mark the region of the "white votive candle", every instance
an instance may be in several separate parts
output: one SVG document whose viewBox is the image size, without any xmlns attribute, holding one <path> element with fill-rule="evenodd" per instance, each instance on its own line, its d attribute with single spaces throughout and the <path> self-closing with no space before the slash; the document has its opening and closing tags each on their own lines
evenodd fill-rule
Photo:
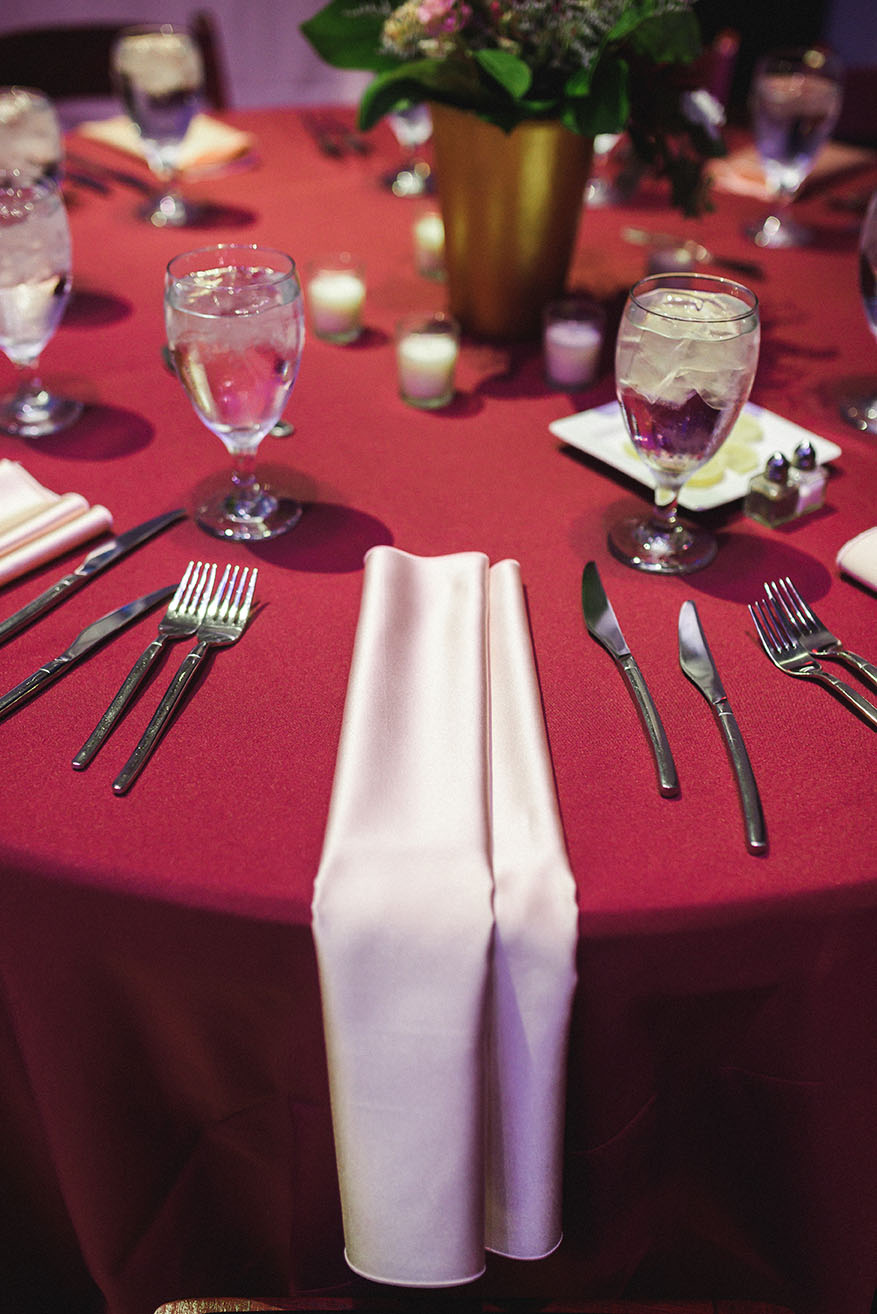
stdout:
<svg viewBox="0 0 877 1314">
<path fill-rule="evenodd" d="M 410 404 L 425 408 L 435 408 L 445 405 L 453 398 L 455 370 L 459 352 L 458 335 L 453 321 L 438 319 L 406 328 L 404 324 L 400 328 L 397 339 L 397 358 L 400 395 Z"/>
<path fill-rule="evenodd" d="M 543 340 L 546 378 L 553 386 L 565 388 L 580 388 L 589 385 L 595 377 L 602 348 L 604 319 L 602 308 L 586 300 L 568 299 L 548 306 L 545 311 Z"/>
<path fill-rule="evenodd" d="M 366 292 L 365 282 L 360 273 L 352 269 L 317 268 L 308 282 L 307 297 L 313 331 L 319 337 L 338 344 L 353 341 L 361 333 L 361 314 Z"/>
<path fill-rule="evenodd" d="M 413 225 L 413 232 L 416 262 L 418 272 L 427 277 L 439 279 L 444 277 L 444 248 L 445 238 L 443 220 L 437 212 L 427 212 L 420 216 Z"/>
</svg>

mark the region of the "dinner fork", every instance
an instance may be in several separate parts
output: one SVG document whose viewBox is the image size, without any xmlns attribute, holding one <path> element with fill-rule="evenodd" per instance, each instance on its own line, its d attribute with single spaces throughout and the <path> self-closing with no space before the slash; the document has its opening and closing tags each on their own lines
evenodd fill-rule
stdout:
<svg viewBox="0 0 877 1314">
<path fill-rule="evenodd" d="M 210 648 L 234 645 L 244 632 L 250 613 L 258 570 L 245 568 L 238 578 L 240 568 L 227 565 L 223 576 L 196 634 L 197 644 L 185 657 L 139 742 L 113 784 L 113 791 L 118 795 L 124 794 L 140 773 L 170 722 L 171 716 L 180 704 L 194 677 Z"/>
<path fill-rule="evenodd" d="M 868 680 L 873 687 L 877 688 L 877 667 L 859 655 L 845 648 L 839 639 L 828 629 L 802 598 L 789 577 L 765 584 L 765 591 L 775 608 L 780 610 L 787 628 L 812 655 L 839 660 Z"/>
<path fill-rule="evenodd" d="M 148 646 L 134 665 L 92 733 L 72 761 L 73 769 L 82 770 L 91 762 L 129 705 L 168 643 L 190 637 L 194 634 L 206 613 L 215 579 L 216 565 L 190 561 L 159 625 L 157 636 Z"/>
<path fill-rule="evenodd" d="M 779 669 L 790 675 L 815 681 L 828 688 L 860 714 L 873 729 L 877 729 L 877 708 L 851 687 L 829 672 L 825 671 L 814 658 L 790 633 L 778 612 L 770 600 L 759 601 L 749 605 L 749 611 L 755 625 L 762 647 L 768 656 Z"/>
</svg>

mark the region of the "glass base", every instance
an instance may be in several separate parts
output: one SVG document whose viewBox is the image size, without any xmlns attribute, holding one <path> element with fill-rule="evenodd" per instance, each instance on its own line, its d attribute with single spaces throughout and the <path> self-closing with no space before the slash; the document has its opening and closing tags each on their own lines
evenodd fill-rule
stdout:
<svg viewBox="0 0 877 1314">
<path fill-rule="evenodd" d="M 53 434 L 71 426 L 82 414 L 83 404 L 76 400 L 54 396 L 41 386 L 31 390 L 23 390 L 0 401 L 0 431 L 19 437 L 36 438 Z"/>
<path fill-rule="evenodd" d="M 159 228 L 189 226 L 197 223 L 201 214 L 200 207 L 187 202 L 177 193 L 168 193 L 160 196 L 153 197 L 137 210 L 138 217 Z"/>
<path fill-rule="evenodd" d="M 744 226 L 744 234 L 758 246 L 771 249 L 792 248 L 808 245 L 813 238 L 810 230 L 786 217 L 782 218 L 776 215 L 769 215 L 760 223 L 751 223 Z"/>
<path fill-rule="evenodd" d="M 613 556 L 633 568 L 650 573 L 687 574 L 701 569 L 711 563 L 717 553 L 717 541 L 708 531 L 676 521 L 670 526 L 647 517 L 635 516 L 624 519 L 609 530 L 608 545 Z"/>
<path fill-rule="evenodd" d="M 847 422 L 860 431 L 877 435 L 877 394 L 869 396 L 864 396 L 847 399 L 840 406 L 840 414 Z"/>
<path fill-rule="evenodd" d="M 216 537 L 234 541 L 261 541 L 279 536 L 293 528 L 298 522 L 303 512 L 303 506 L 298 500 L 262 483 L 257 484 L 255 494 L 244 502 L 238 489 L 228 486 L 227 480 L 220 486 L 203 485 L 196 491 L 193 503 L 193 516 L 200 527 Z"/>
</svg>

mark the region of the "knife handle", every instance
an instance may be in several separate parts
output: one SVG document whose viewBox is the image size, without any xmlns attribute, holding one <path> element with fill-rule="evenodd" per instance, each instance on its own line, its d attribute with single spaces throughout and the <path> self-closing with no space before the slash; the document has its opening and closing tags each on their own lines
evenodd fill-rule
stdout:
<svg viewBox="0 0 877 1314">
<path fill-rule="evenodd" d="M 182 699 L 208 648 L 206 644 L 200 643 L 185 657 L 140 740 L 114 782 L 113 787 L 114 794 L 121 795 L 128 790 L 142 770 L 169 724 L 173 713 Z"/>
<path fill-rule="evenodd" d="M 620 660 L 620 666 L 634 695 L 649 739 L 657 770 L 659 790 L 662 795 L 668 797 L 675 795 L 679 792 L 679 783 L 673 757 L 660 716 L 636 661 L 631 655 Z"/>
<path fill-rule="evenodd" d="M 55 659 L 39 669 L 11 690 L 0 699 L 0 721 L 38 692 L 47 684 L 59 675 L 68 663 L 59 659 Z"/>
<path fill-rule="evenodd" d="M 743 739 L 734 715 L 727 703 L 714 704 L 716 718 L 724 737 L 737 782 L 743 811 L 747 848 L 754 853 L 763 853 L 767 848 L 766 829 L 758 790 L 751 764 Z"/>
<path fill-rule="evenodd" d="M 72 765 L 75 770 L 81 770 L 89 765 L 131 701 L 165 646 L 165 638 L 161 635 L 151 642 L 134 665 L 113 699 L 89 737 L 72 761 Z"/>
<path fill-rule="evenodd" d="M 86 578 L 74 573 L 59 580 L 44 592 L 0 623 L 0 643 L 4 642 L 32 621 L 59 603 L 63 598 L 86 582 Z"/>
</svg>

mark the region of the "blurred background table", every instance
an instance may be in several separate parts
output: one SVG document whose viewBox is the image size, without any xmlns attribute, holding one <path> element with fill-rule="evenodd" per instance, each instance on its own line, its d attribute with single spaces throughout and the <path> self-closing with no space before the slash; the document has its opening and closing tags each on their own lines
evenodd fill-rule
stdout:
<svg viewBox="0 0 877 1314">
<path fill-rule="evenodd" d="M 877 522 L 877 447 L 840 420 L 836 401 L 851 375 L 877 377 L 877 352 L 857 293 L 857 215 L 830 203 L 876 185 L 877 168 L 839 181 L 799 202 L 819 241 L 805 250 L 762 253 L 763 350 L 752 399 L 840 444 L 824 510 L 776 532 L 743 518 L 739 501 L 705 516 L 721 539 L 716 563 L 688 579 L 647 578 L 611 560 L 605 546 L 607 523 L 645 498 L 645 490 L 552 437 L 551 421 L 613 398 L 610 349 L 591 390 L 569 394 L 545 388 L 539 346 L 464 342 L 455 402 L 442 412 L 418 414 L 397 397 L 392 328 L 402 313 L 441 306 L 444 288 L 416 274 L 411 229 L 420 206 L 378 185 L 399 149 L 382 126 L 366 154 L 322 155 L 297 109 L 228 114 L 257 140 L 256 159 L 190 185 L 217 207 L 215 225 L 190 231 L 158 231 L 136 220 L 134 191 L 67 188 L 75 251 L 76 298 L 42 362 L 46 378 L 89 403 L 77 427 L 31 445 L 0 437 L 0 456 L 20 461 L 45 485 L 108 505 L 120 530 L 185 501 L 195 483 L 225 467 L 226 457 L 162 364 L 162 277 L 178 250 L 226 239 L 286 248 L 299 262 L 336 247 L 362 254 L 368 283 L 364 337 L 344 349 L 310 338 L 288 413 L 295 436 L 264 441 L 262 459 L 289 470 L 309 508 L 293 533 L 260 547 L 226 546 L 184 522 L 122 562 L 0 650 L 4 690 L 62 649 L 86 622 L 123 600 L 177 579 L 190 557 L 258 565 L 263 608 L 243 641 L 219 658 L 128 797 L 114 798 L 110 783 L 140 731 L 157 686 L 81 775 L 68 765 L 154 628 L 145 620 L 1 725 L 3 821 L 0 827 L 0 1116 L 4 1130 L 4 1302 L 19 1314 L 48 1310 L 147 1314 L 162 1301 L 185 1295 L 351 1289 L 343 1260 L 309 907 L 330 790 L 366 549 L 382 542 L 424 555 L 474 549 L 521 561 L 564 825 L 580 903 L 580 977 L 569 1072 L 566 1239 L 555 1257 L 527 1267 L 492 1260 L 475 1293 L 558 1298 L 570 1293 L 779 1299 L 799 1313 L 868 1314 L 875 1274 L 875 947 L 877 851 L 873 803 L 877 737 L 823 691 L 788 680 L 760 652 L 745 606 L 769 579 L 788 574 L 855 651 L 877 653 L 877 597 L 839 577 L 833 558 L 843 542 Z M 624 223 L 694 235 L 712 250 L 752 259 L 740 231 L 762 202 L 726 195 L 703 221 L 681 221 L 648 186 L 627 206 L 584 213 L 572 281 L 604 300 L 612 337 L 627 286 L 643 271 L 644 252 L 621 239 Z M 678 669 L 676 619 L 684 599 L 694 598 L 753 758 L 770 834 L 769 856 L 748 856 L 730 770 L 709 711 Z M 587 636 L 578 606 L 582 566 L 595 560 L 663 715 L 682 781 L 678 800 L 661 800 L 635 710 L 608 658 Z M 1 590 L 7 615 L 81 558 L 79 552 Z M 107 148 L 76 140 L 92 160 L 138 169 Z"/>
</svg>

